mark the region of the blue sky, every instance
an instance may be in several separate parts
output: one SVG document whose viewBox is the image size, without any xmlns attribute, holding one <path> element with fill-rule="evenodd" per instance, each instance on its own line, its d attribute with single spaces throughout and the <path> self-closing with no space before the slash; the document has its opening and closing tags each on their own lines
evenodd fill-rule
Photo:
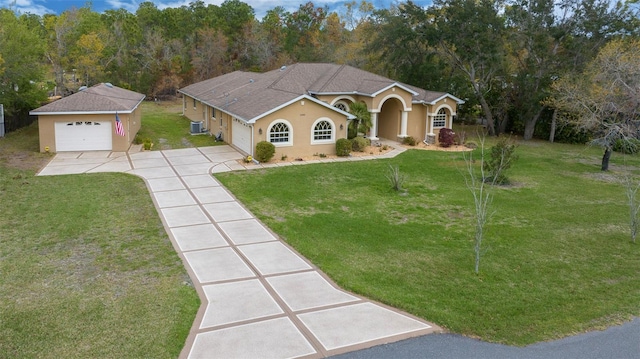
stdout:
<svg viewBox="0 0 640 359">
<path fill-rule="evenodd" d="M 87 0 L 0 0 L 0 7 L 10 8 L 19 13 L 31 13 L 41 15 L 48 13 L 58 14 L 72 7 L 82 7 L 86 5 Z M 258 19 L 262 18 L 266 11 L 278 5 L 282 6 L 289 11 L 295 11 L 301 3 L 305 3 L 309 0 L 280 0 L 276 2 L 272 0 L 246 0 L 244 2 L 252 6 Z M 114 9 L 123 8 L 131 12 L 135 12 L 142 0 L 92 0 L 92 9 L 97 12 L 102 12 L 109 9 Z M 167 7 L 179 7 L 188 4 L 194 0 L 153 0 L 159 9 L 163 9 Z M 317 6 L 321 6 L 328 5 L 331 10 L 338 9 L 346 0 L 318 0 L 312 2 Z M 375 6 L 379 8 L 388 8 L 392 2 L 398 2 L 395 0 L 368 0 Z M 414 0 L 414 3 L 425 6 L 431 4 L 431 0 Z M 225 0 L 204 0 L 205 3 L 219 5 Z"/>
</svg>

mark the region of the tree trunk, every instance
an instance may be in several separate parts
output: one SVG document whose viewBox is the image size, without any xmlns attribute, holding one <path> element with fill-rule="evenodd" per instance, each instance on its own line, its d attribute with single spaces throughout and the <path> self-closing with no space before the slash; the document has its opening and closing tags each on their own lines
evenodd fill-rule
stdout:
<svg viewBox="0 0 640 359">
<path fill-rule="evenodd" d="M 554 142 L 555 134 L 557 123 L 557 109 L 554 109 L 552 116 L 551 127 L 550 129 L 549 142 L 553 143 Z"/>
<path fill-rule="evenodd" d="M 506 132 L 506 128 L 509 120 L 508 113 L 504 113 L 504 118 L 499 122 L 497 132 L 496 134 L 498 135 Z"/>
<path fill-rule="evenodd" d="M 486 119 L 487 121 L 487 127 L 488 133 L 491 137 L 496 135 L 493 117 L 491 110 L 486 100 L 482 94 L 477 91 L 476 90 L 476 94 L 477 94 L 483 111 Z"/>
<path fill-rule="evenodd" d="M 524 136 L 523 137 L 524 140 L 531 140 L 533 137 L 535 129 L 535 126 L 544 108 L 545 107 L 541 107 L 536 113 L 533 117 L 528 120 L 525 120 Z"/>
<path fill-rule="evenodd" d="M 608 171 L 609 163 L 610 158 L 612 153 L 612 149 L 610 147 L 606 147 L 605 150 L 602 160 L 601 170 L 604 171 Z"/>
</svg>

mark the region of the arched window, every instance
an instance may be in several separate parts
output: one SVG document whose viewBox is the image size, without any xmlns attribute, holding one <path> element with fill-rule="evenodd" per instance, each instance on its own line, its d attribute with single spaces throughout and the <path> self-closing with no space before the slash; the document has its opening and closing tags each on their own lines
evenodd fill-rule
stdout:
<svg viewBox="0 0 640 359">
<path fill-rule="evenodd" d="M 433 128 L 442 128 L 446 127 L 446 120 L 447 116 L 445 108 L 441 108 L 435 116 L 433 116 Z"/>
<path fill-rule="evenodd" d="M 276 145 L 281 144 L 291 144 L 292 140 L 291 129 L 289 124 L 282 121 L 278 121 L 271 125 L 269 129 L 269 142 L 270 142 Z"/>
<path fill-rule="evenodd" d="M 339 101 L 335 103 L 334 106 L 335 107 L 343 111 L 348 112 L 349 112 L 349 107 L 345 102 Z"/>
<path fill-rule="evenodd" d="M 321 120 L 315 123 L 313 130 L 313 141 L 331 141 L 333 138 L 333 125 L 329 121 L 325 120 Z"/>
</svg>

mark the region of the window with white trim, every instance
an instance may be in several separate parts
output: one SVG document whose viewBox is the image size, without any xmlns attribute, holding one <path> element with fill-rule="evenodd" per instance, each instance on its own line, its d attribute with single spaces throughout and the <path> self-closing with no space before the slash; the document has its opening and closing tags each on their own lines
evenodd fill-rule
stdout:
<svg viewBox="0 0 640 359">
<path fill-rule="evenodd" d="M 433 116 L 433 123 L 432 127 L 435 129 L 436 128 L 442 128 L 446 127 L 446 118 L 447 116 L 446 111 L 444 108 L 439 110 L 437 114 Z"/>
<path fill-rule="evenodd" d="M 321 120 L 314 125 L 313 132 L 313 141 L 328 141 L 332 140 L 333 136 L 333 127 L 330 122 L 325 120 Z"/>
<path fill-rule="evenodd" d="M 345 102 L 339 101 L 334 104 L 334 107 L 346 112 L 349 112 L 349 107 Z"/>
<path fill-rule="evenodd" d="M 281 143 L 290 143 L 290 128 L 286 123 L 282 122 L 277 122 L 272 125 L 269 131 L 269 142 L 276 144 Z"/>
</svg>

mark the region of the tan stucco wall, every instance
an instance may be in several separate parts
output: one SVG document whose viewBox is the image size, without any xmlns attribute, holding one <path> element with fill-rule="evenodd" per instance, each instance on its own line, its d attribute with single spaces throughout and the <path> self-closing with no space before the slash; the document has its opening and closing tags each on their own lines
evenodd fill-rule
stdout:
<svg viewBox="0 0 640 359">
<path fill-rule="evenodd" d="M 112 140 L 112 151 L 117 152 L 124 152 L 128 150 L 141 126 L 141 111 L 139 106 L 132 114 L 118 114 L 125 130 L 125 136 L 119 136 L 115 134 L 115 114 L 70 115 L 38 115 L 38 121 L 40 148 L 40 152 L 46 152 L 45 148 L 49 146 L 49 152 L 53 153 L 57 152 L 55 142 L 55 122 L 66 122 L 85 121 L 100 122 L 107 121 L 111 122 Z"/>
<path fill-rule="evenodd" d="M 381 104 L 390 98 L 395 98 L 399 100 L 401 99 L 407 109 L 411 109 L 412 105 L 412 95 L 408 92 L 395 86 L 391 88 L 378 94 L 373 100 L 370 108 L 373 108 L 375 110 L 379 110 Z"/>
<path fill-rule="evenodd" d="M 295 157 L 306 157 L 321 153 L 328 154 L 335 154 L 335 140 L 347 137 L 347 123 L 346 118 L 307 99 L 304 106 L 300 101 L 259 120 L 253 125 L 253 150 L 259 141 L 266 140 L 270 124 L 274 121 L 280 119 L 287 120 L 293 127 L 293 146 L 277 145 L 275 158 L 279 158 L 285 155 L 290 158 Z M 453 99 L 445 98 L 433 105 L 412 104 L 412 94 L 399 87 L 392 87 L 373 98 L 365 96 L 353 95 L 320 95 L 317 99 L 331 105 L 338 98 L 348 102 L 356 101 L 366 103 L 368 108 L 374 112 L 379 111 L 384 105 L 384 111 L 378 114 L 378 137 L 400 141 L 402 111 L 408 108 L 406 135 L 421 141 L 425 139 L 428 132 L 437 134 L 440 130 L 431 128 L 432 122 L 428 115 L 435 114 L 439 108 L 446 106 L 448 114 L 446 127 L 451 128 L 452 124 L 452 116 L 457 110 L 457 104 Z M 194 108 L 192 98 L 185 95 L 183 102 L 184 115 L 193 121 L 201 121 L 206 119 L 206 125 L 210 132 L 215 135 L 222 131 L 224 141 L 231 144 L 233 136 L 231 123 L 232 119 L 230 115 L 217 110 L 215 119 L 211 119 L 212 109 L 197 100 Z M 321 117 L 328 117 L 335 123 L 336 135 L 334 141 L 329 144 L 311 144 L 311 128 L 316 120 Z M 342 123 L 344 130 L 339 130 Z M 262 135 L 258 132 L 262 128 Z"/>
<path fill-rule="evenodd" d="M 184 116 L 188 118 L 192 121 L 202 121 L 206 120 L 207 113 L 205 107 L 207 106 L 201 102 L 196 100 L 194 108 L 194 98 L 184 95 L 183 100 L 183 112 Z"/>
<path fill-rule="evenodd" d="M 276 153 L 274 158 L 280 158 L 285 155 L 289 158 L 306 157 L 316 154 L 322 154 L 331 155 L 335 154 L 335 141 L 340 138 L 346 138 L 347 134 L 347 121 L 346 117 L 334 111 L 309 100 L 302 100 L 294 103 L 274 113 L 257 120 L 253 127 L 254 145 L 263 140 L 267 140 L 269 126 L 279 120 L 286 120 L 292 125 L 293 131 L 293 142 L 291 146 L 288 146 L 276 144 Z M 312 144 L 312 132 L 314 124 L 319 118 L 328 118 L 334 123 L 334 139 L 331 143 L 321 144 Z M 262 128 L 262 134 L 259 133 Z"/>
</svg>

